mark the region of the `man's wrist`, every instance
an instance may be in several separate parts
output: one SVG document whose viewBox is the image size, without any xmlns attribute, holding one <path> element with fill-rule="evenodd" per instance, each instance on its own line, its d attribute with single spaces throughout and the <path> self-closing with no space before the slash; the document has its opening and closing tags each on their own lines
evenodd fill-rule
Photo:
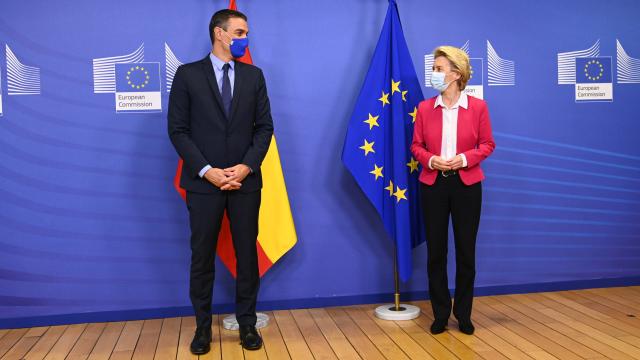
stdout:
<svg viewBox="0 0 640 360">
<path fill-rule="evenodd" d="M 202 168 L 198 174 L 200 178 L 203 178 L 208 170 L 212 169 L 212 166 L 211 166 L 207 164 L 207 165 Z"/>
</svg>

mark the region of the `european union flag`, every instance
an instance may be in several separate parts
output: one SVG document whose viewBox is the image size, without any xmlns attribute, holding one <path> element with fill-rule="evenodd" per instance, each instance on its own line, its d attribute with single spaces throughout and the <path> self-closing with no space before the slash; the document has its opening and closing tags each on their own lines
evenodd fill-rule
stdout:
<svg viewBox="0 0 640 360">
<path fill-rule="evenodd" d="M 160 70 L 159 63 L 122 63 L 120 64 L 115 64 L 116 82 L 116 92 L 156 92 L 160 91 Z"/>
<path fill-rule="evenodd" d="M 612 59 L 609 57 L 586 57 L 584 58 L 576 58 L 576 83 L 580 84 L 583 83 L 612 83 L 612 72 L 611 68 L 612 64 Z"/>
<path fill-rule="evenodd" d="M 403 33 L 395 0 L 390 0 L 383 28 L 368 71 L 350 120 L 342 154 L 342 160 L 377 211 L 390 238 L 395 241 L 399 276 L 404 282 L 409 279 L 412 269 L 412 248 L 424 241 L 419 201 L 419 187 L 418 182 L 419 164 L 412 156 L 410 150 L 415 119 L 419 102 L 423 100 L 422 92 Z"/>
</svg>

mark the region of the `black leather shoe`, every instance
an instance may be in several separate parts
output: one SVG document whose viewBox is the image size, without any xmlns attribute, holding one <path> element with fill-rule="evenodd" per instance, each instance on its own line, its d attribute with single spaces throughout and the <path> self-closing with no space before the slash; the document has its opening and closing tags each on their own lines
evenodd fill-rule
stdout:
<svg viewBox="0 0 640 360">
<path fill-rule="evenodd" d="M 199 328 L 195 330 L 195 334 L 190 346 L 190 350 L 193 354 L 198 355 L 207 354 L 210 350 L 210 344 L 212 340 L 211 328 L 205 329 L 207 328 Z"/>
<path fill-rule="evenodd" d="M 433 335 L 443 333 L 446 329 L 446 328 L 448 321 L 447 319 L 443 319 L 439 320 L 435 320 L 432 324 L 430 330 Z"/>
<path fill-rule="evenodd" d="M 249 350 L 259 350 L 262 346 L 262 339 L 256 329 L 254 325 L 241 325 L 239 328 L 241 345 L 242 345 L 244 349 Z"/>
<path fill-rule="evenodd" d="M 475 328 L 470 319 L 466 319 L 462 320 L 458 319 L 459 330 L 463 333 L 469 335 L 473 334 L 475 330 Z"/>
</svg>

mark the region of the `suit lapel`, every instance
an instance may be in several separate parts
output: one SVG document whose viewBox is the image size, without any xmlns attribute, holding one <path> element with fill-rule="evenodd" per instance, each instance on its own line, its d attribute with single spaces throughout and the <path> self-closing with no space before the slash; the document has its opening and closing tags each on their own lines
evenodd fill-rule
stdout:
<svg viewBox="0 0 640 360">
<path fill-rule="evenodd" d="M 216 77 L 215 79 L 215 74 L 211 60 L 208 55 L 201 63 L 203 71 L 216 100 L 219 108 L 222 114 L 226 117 L 220 92 L 218 87 Z"/>
<path fill-rule="evenodd" d="M 462 144 L 461 145 L 461 141 L 466 138 L 462 132 L 467 131 L 470 129 L 468 122 L 469 114 L 469 109 L 470 107 L 468 102 L 467 109 L 463 108 L 464 107 L 459 106 L 458 111 L 458 117 L 457 126 L 456 133 L 457 131 L 456 151 L 457 155 L 461 153 L 460 148 L 468 148 Z"/>
</svg>

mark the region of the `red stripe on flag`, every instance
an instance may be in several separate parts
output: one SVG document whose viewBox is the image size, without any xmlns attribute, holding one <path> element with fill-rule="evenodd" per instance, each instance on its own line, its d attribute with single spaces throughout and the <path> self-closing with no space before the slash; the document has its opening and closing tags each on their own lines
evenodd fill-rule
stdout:
<svg viewBox="0 0 640 360">
<path fill-rule="evenodd" d="M 234 278 L 237 276 L 236 270 L 237 262 L 233 245 L 229 221 L 226 212 L 225 213 L 218 238 L 217 249 L 217 253 L 221 261 L 230 272 Z M 266 273 L 273 264 L 264 251 L 259 242 L 256 242 L 258 257 L 259 272 L 261 277 Z"/>
<path fill-rule="evenodd" d="M 182 172 L 183 160 L 180 158 L 177 165 L 176 174 L 174 178 L 174 186 L 179 195 L 183 198 L 182 199 L 186 201 L 186 190 L 180 187 L 180 183 Z"/>
</svg>

